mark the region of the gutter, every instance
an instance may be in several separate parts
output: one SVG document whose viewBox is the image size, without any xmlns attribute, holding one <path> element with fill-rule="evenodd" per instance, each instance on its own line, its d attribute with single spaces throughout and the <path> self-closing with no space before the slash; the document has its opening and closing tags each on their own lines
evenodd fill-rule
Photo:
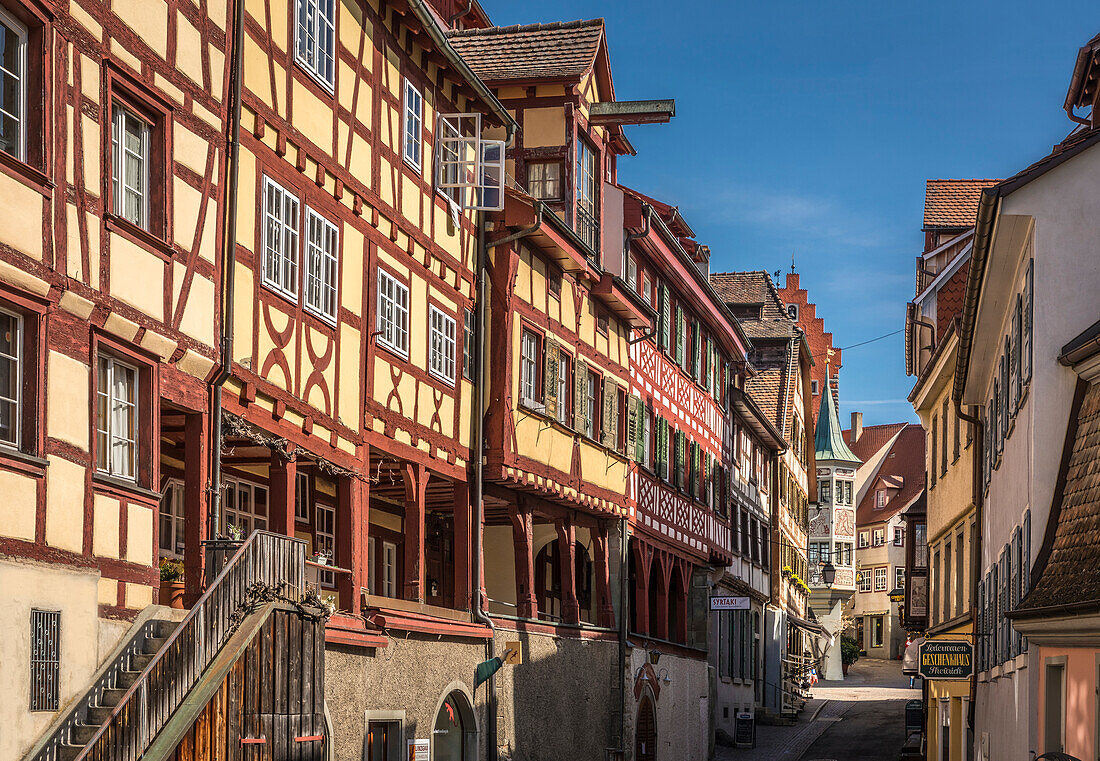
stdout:
<svg viewBox="0 0 1100 761">
<path fill-rule="evenodd" d="M 983 189 L 979 202 L 972 252 L 971 264 L 964 293 L 961 328 L 959 332 L 959 351 L 954 379 L 952 396 L 961 400 L 967 380 L 970 360 L 973 346 L 972 335 L 980 298 L 980 293 L 994 233 L 994 228 L 1001 201 L 999 186 L 992 186 Z"/>
<path fill-rule="evenodd" d="M 233 357 L 233 347 L 235 287 L 235 258 L 240 136 L 243 64 L 243 30 L 244 0 L 236 0 L 234 7 L 234 34 L 232 55 L 232 82 L 229 133 L 227 149 L 229 155 L 226 217 L 222 245 L 222 329 L 220 338 L 221 350 L 220 368 L 212 383 L 210 491 L 211 497 L 208 519 L 208 538 L 216 538 L 221 515 L 222 427 L 222 388 L 230 376 Z"/>
</svg>

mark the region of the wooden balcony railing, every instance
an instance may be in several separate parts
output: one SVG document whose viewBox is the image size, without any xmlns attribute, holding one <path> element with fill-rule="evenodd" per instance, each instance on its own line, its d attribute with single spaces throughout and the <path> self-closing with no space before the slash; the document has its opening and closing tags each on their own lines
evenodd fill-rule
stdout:
<svg viewBox="0 0 1100 761">
<path fill-rule="evenodd" d="M 283 595 L 296 602 L 303 596 L 305 587 L 305 541 L 262 531 L 255 531 L 236 551 L 178 627 L 172 633 L 118 703 L 111 715 L 73 761 L 138 761 L 235 630 L 235 614 L 248 603 L 250 587 L 258 582 L 280 589 Z"/>
</svg>

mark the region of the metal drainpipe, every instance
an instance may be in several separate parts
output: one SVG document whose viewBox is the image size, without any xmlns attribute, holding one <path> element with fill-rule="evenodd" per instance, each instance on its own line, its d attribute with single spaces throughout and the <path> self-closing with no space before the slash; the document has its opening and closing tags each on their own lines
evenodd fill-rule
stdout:
<svg viewBox="0 0 1100 761">
<path fill-rule="evenodd" d="M 979 455 L 983 439 L 983 424 L 978 417 L 963 412 L 961 399 L 954 396 L 953 401 L 957 417 L 973 425 L 972 452 L 971 456 L 972 468 L 972 498 L 975 505 L 975 541 L 971 551 L 970 615 L 975 652 L 978 648 L 978 636 L 984 636 L 984 632 L 978 632 L 977 602 L 982 541 L 982 525 L 984 509 L 982 478 L 982 461 Z M 972 730 L 974 726 L 974 717 L 976 708 L 977 664 L 973 665 L 970 681 L 970 695 L 967 721 Z"/>
<path fill-rule="evenodd" d="M 477 351 L 475 427 L 475 470 L 473 506 L 474 514 L 471 524 L 474 529 L 476 539 L 475 544 L 473 578 L 473 616 L 475 620 L 489 626 L 492 635 L 486 642 L 486 661 L 495 658 L 495 642 L 496 628 L 491 618 L 482 607 L 481 582 L 483 555 L 484 487 L 484 413 L 486 402 L 485 371 L 486 326 L 488 319 L 488 299 L 490 279 L 487 253 L 494 248 L 532 234 L 541 226 L 543 209 L 541 202 L 537 208 L 537 218 L 534 225 L 490 244 L 486 243 L 486 220 L 483 211 L 478 225 Z M 488 680 L 487 760 L 494 761 L 497 757 L 497 712 L 496 675 Z M 509 135 L 509 145 L 515 132 Z"/>
<path fill-rule="evenodd" d="M 472 10 L 474 0 L 467 0 L 466 8 L 450 16 L 447 20 L 447 24 L 451 29 L 455 29 L 455 22 L 459 19 L 469 14 Z"/>
<path fill-rule="evenodd" d="M 619 687 L 618 748 L 624 759 L 626 750 L 625 746 L 626 736 L 625 730 L 626 710 L 626 656 L 629 620 L 628 580 L 629 564 L 628 530 L 627 517 L 622 517 L 619 522 L 620 544 L 619 623 L 618 662 L 618 683 Z"/>
<path fill-rule="evenodd" d="M 226 222 L 222 250 L 222 304 L 223 314 L 221 342 L 221 368 L 212 382 L 211 446 L 211 508 L 209 514 L 209 538 L 215 538 L 220 524 L 221 500 L 220 482 L 222 445 L 222 387 L 230 375 L 232 362 L 234 319 L 235 249 L 239 163 L 239 146 L 241 115 L 241 96 L 243 33 L 243 12 L 244 0 L 237 0 L 234 7 L 234 35 L 232 59 L 233 84 L 229 136 L 227 148 L 229 155 Z"/>
</svg>

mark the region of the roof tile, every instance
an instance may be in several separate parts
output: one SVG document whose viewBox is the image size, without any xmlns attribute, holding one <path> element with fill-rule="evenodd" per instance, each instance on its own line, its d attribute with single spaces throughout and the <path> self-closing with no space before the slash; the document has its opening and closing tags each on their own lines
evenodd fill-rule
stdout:
<svg viewBox="0 0 1100 761">
<path fill-rule="evenodd" d="M 583 21 L 559 22 L 460 30 L 447 32 L 452 47 L 462 56 L 477 75 L 486 82 L 554 78 L 579 79 L 593 66 L 604 33 L 603 18 Z"/>
<path fill-rule="evenodd" d="M 926 185 L 926 194 L 924 214 L 924 226 L 932 228 L 940 227 L 955 228 L 974 227 L 981 189 L 997 184 L 1000 180 L 992 179 L 928 179 Z"/>
<path fill-rule="evenodd" d="M 872 485 L 880 479 L 901 479 L 902 487 L 899 492 L 889 497 L 885 507 L 881 509 L 875 509 L 875 488 L 869 488 L 857 508 L 856 522 L 858 526 L 886 521 L 908 505 L 923 492 L 925 485 L 925 433 L 923 428 L 916 424 L 905 424 L 876 473 Z M 885 429 L 889 426 L 878 426 Z"/>
</svg>

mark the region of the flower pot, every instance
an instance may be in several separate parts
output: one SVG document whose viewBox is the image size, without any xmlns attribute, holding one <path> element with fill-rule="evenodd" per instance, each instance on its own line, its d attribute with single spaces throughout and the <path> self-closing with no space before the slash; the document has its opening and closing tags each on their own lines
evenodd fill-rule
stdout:
<svg viewBox="0 0 1100 761">
<path fill-rule="evenodd" d="M 159 598 L 160 604 L 176 609 L 185 609 L 184 603 L 185 585 L 184 581 L 162 581 L 160 585 Z"/>
<path fill-rule="evenodd" d="M 846 662 L 842 662 L 842 674 L 847 677 L 849 670 L 850 664 Z"/>
</svg>

